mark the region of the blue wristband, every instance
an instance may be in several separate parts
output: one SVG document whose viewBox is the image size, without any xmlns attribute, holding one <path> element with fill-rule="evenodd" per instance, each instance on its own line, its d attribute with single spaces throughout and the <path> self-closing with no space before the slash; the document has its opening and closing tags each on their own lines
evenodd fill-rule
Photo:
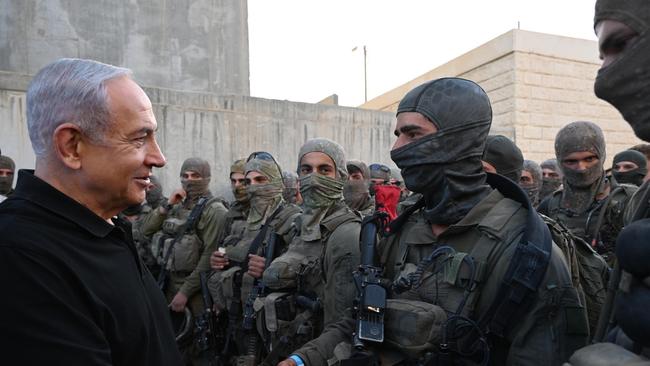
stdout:
<svg viewBox="0 0 650 366">
<path fill-rule="evenodd" d="M 289 358 L 295 361 L 297 365 L 298 366 L 304 366 L 304 362 L 300 356 L 293 354 L 289 356 Z"/>
</svg>

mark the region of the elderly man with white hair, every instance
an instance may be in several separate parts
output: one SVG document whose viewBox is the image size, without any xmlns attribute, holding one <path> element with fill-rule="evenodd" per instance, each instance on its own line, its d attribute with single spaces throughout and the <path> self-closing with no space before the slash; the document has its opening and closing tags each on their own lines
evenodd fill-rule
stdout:
<svg viewBox="0 0 650 366">
<path fill-rule="evenodd" d="M 175 341 L 166 302 L 155 281 L 139 259 L 127 224 L 116 217 L 119 212 L 130 206 L 144 201 L 153 167 L 161 167 L 166 163 L 154 136 L 157 125 L 149 98 L 131 78 L 129 70 L 88 60 L 61 59 L 46 66 L 37 73 L 27 91 L 27 123 L 36 159 L 36 171 L 20 170 L 15 192 L 0 205 L 0 286 L 4 293 L 0 306 L 0 340 L 3 364 L 122 365 L 181 365 L 181 359 Z"/>
</svg>

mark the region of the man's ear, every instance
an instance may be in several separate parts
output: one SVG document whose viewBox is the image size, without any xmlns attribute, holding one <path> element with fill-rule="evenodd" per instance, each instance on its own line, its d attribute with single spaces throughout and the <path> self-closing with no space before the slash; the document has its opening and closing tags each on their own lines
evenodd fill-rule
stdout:
<svg viewBox="0 0 650 366">
<path fill-rule="evenodd" d="M 81 162 L 80 153 L 82 141 L 82 134 L 79 126 L 71 123 L 63 123 L 56 128 L 53 135 L 53 147 L 60 161 L 69 168 L 76 170 L 81 168 Z"/>
</svg>

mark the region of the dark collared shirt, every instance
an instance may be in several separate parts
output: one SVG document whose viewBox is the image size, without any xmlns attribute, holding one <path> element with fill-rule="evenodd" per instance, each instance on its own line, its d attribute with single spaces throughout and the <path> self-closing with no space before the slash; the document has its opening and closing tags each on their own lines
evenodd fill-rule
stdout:
<svg viewBox="0 0 650 366">
<path fill-rule="evenodd" d="M 166 302 L 153 278 L 140 261 L 132 241 L 128 224 L 117 220 L 114 226 L 50 185 L 33 175 L 33 171 L 20 170 L 16 190 L 12 196 L 0 204 L 0 290 L 0 363 L 10 365 L 182 365 L 175 341 Z"/>
</svg>

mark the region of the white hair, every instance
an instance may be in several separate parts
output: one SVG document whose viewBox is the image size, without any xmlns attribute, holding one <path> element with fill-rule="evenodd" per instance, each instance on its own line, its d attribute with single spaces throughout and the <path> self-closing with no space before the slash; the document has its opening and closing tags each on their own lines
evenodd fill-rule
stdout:
<svg viewBox="0 0 650 366">
<path fill-rule="evenodd" d="M 69 122 L 79 126 L 83 133 L 94 142 L 102 141 L 109 126 L 110 114 L 108 106 L 109 102 L 105 84 L 109 80 L 130 75 L 131 71 L 125 68 L 117 67 L 91 60 L 63 58 L 49 64 L 40 70 L 32 80 L 27 91 L 26 104 L 28 129 L 34 152 L 37 157 L 42 157 L 52 150 L 52 136 L 57 127 L 64 123 Z"/>
</svg>

